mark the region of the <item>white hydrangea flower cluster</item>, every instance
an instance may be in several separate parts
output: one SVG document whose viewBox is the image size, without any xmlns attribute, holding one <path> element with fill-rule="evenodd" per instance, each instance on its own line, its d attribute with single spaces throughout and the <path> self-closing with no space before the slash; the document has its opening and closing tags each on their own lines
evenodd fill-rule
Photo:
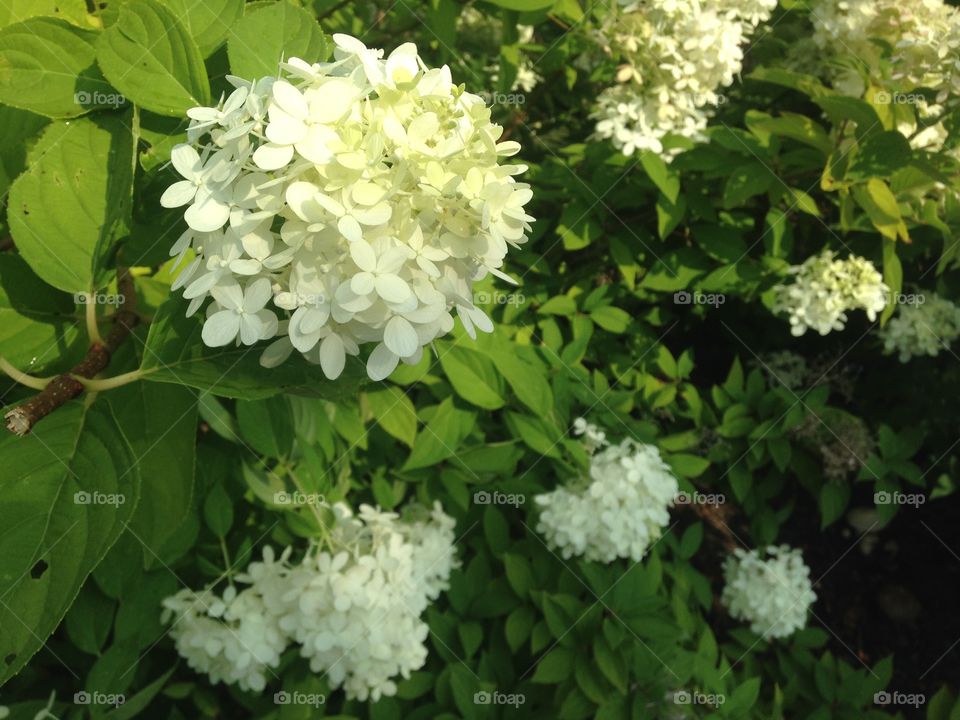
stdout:
<svg viewBox="0 0 960 720">
<path fill-rule="evenodd" d="M 848 310 L 863 309 L 872 322 L 886 305 L 890 291 L 883 281 L 882 276 L 870 261 L 858 256 L 851 256 L 844 260 L 838 259 L 833 251 L 825 250 L 818 255 L 810 257 L 800 265 L 789 268 L 794 280 L 791 284 L 775 286 L 774 312 L 788 312 L 793 336 L 802 336 L 810 328 L 823 335 L 844 329 Z"/>
<path fill-rule="evenodd" d="M 537 531 L 542 533 L 551 547 L 559 550 L 564 558 L 581 556 L 588 560 L 610 563 L 620 557 L 640 561 L 669 521 L 669 511 L 678 493 L 678 483 L 670 468 L 662 459 L 657 448 L 628 439 L 609 447 L 592 457 L 587 486 L 581 489 L 560 487 L 548 493 L 537 495 L 535 499 L 541 509 Z"/>
<path fill-rule="evenodd" d="M 396 676 L 407 677 L 426 662 L 428 627 L 419 617 L 448 585 L 449 574 L 458 565 L 453 548 L 455 523 L 436 502 L 431 511 L 418 507 L 403 517 L 362 505 L 356 517 L 343 502 L 331 506 L 336 520 L 325 547 L 315 547 L 298 563 L 290 563 L 291 547 L 277 557 L 269 546 L 261 559 L 234 579 L 245 588 L 228 587 L 220 598 L 209 588 L 198 593 L 186 588 L 164 601 L 164 622 L 173 622 L 170 632 L 180 654 L 194 670 L 208 674 L 212 682 L 236 683 L 243 690 L 262 691 L 285 649 L 295 642 L 315 673 L 323 673 L 333 687 L 343 687 L 349 698 L 376 700 L 396 693 Z"/>
<path fill-rule="evenodd" d="M 281 77 L 250 81 L 228 76 L 236 89 L 216 107 L 190 109 L 189 143 L 173 148 L 172 164 L 185 179 L 170 186 L 160 200 L 165 207 L 187 206 L 184 216 L 189 227 L 170 251 L 181 263 L 191 249 L 196 256 L 180 273 L 173 288 L 184 287 L 190 316 L 212 296 L 201 337 L 208 346 L 247 345 L 276 337 L 260 360 L 268 368 L 282 363 L 296 349 L 333 379 L 341 375 L 347 355 L 357 355 L 361 344 L 376 343 L 366 366 L 371 379 L 385 378 L 400 362 L 417 363 L 426 344 L 453 329 L 455 309 L 469 335 L 492 330 L 491 320 L 473 302 L 472 283 L 490 273 L 513 282 L 501 269 L 508 249 L 525 243 L 533 219 L 523 208 L 533 195 L 528 185 L 514 180 L 527 166 L 498 162 L 520 150 L 518 142 L 498 142 L 504 129 L 493 123 L 482 98 L 453 84 L 449 67 L 427 69 L 411 42 L 401 45 L 387 57 L 348 35 L 335 35 L 335 60 L 312 65 L 295 58 L 281 65 Z"/>
<path fill-rule="evenodd" d="M 752 631 L 760 635 L 778 638 L 786 637 L 805 626 L 808 611 L 816 599 L 812 586 L 809 569 L 803 560 L 800 550 L 781 545 L 761 550 L 746 551 L 738 548 L 726 559 L 724 567 L 725 585 L 721 599 L 733 618 L 749 622 Z"/>
<path fill-rule="evenodd" d="M 617 77 L 620 84 L 608 88 L 600 94 L 595 114 L 597 138 L 609 140 L 627 156 L 647 150 L 664 154 L 663 140 L 670 135 L 701 141 L 713 108 L 723 101 L 718 90 L 731 84 L 742 68 L 743 54 L 742 45 L 759 24 L 767 19 L 777 5 L 777 0 L 652 0 L 648 2 L 621 3 L 622 9 L 612 11 L 601 40 L 614 56 L 624 60 Z M 679 152 L 674 148 L 665 152 L 667 160 Z"/>
<path fill-rule="evenodd" d="M 900 304 L 897 312 L 880 332 L 885 352 L 889 354 L 896 352 L 900 361 L 905 363 L 917 356 L 936 356 L 960 336 L 960 307 L 951 301 L 933 294 L 927 294 L 921 304 Z"/>
<path fill-rule="evenodd" d="M 904 90 L 926 87 L 937 89 L 939 102 L 960 90 L 960 11 L 940 0 L 822 0 L 812 8 L 811 17 L 814 27 L 814 43 L 832 56 L 852 56 L 875 69 L 884 51 L 884 45 L 892 49 L 893 73 L 892 80 Z"/>
</svg>

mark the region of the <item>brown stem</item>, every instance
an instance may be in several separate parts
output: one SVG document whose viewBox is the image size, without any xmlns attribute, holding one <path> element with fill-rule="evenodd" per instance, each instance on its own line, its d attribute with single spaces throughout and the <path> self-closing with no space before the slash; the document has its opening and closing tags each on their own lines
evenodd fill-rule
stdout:
<svg viewBox="0 0 960 720">
<path fill-rule="evenodd" d="M 92 379 L 107 367 L 113 355 L 138 322 L 138 318 L 134 311 L 136 296 L 132 278 L 124 268 L 118 272 L 118 291 L 125 298 L 113 318 L 112 328 L 103 342 L 96 342 L 91 345 L 83 359 L 70 372 L 54 377 L 42 391 L 22 404 L 6 413 L 7 429 L 20 436 L 26 435 L 38 421 L 83 392 L 84 387 L 74 376 Z"/>
</svg>

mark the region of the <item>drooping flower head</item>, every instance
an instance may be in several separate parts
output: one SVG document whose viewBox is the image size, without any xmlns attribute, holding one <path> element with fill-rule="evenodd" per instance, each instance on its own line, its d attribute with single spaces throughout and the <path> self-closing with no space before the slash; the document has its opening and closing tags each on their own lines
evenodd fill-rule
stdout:
<svg viewBox="0 0 960 720">
<path fill-rule="evenodd" d="M 170 186 L 160 200 L 165 207 L 184 207 L 188 227 L 171 252 L 181 262 L 192 248 L 196 256 L 182 271 L 173 287 L 183 287 L 192 315 L 211 297 L 202 336 L 208 346 L 246 345 L 277 337 L 260 358 L 265 367 L 280 364 L 295 350 L 321 366 L 327 378 L 339 377 L 347 355 L 358 355 L 360 344 L 375 343 L 366 367 L 371 378 L 386 378 L 399 362 L 417 363 L 426 344 L 453 329 L 455 311 L 468 333 L 493 330 L 489 317 L 473 303 L 472 283 L 491 273 L 512 282 L 502 268 L 508 249 L 525 243 L 533 219 L 523 208 L 533 195 L 528 185 L 515 180 L 527 167 L 499 162 L 519 151 L 517 142 L 498 142 L 502 134 L 481 98 L 454 84 L 448 67 L 428 69 L 411 43 L 402 44 L 387 57 L 348 35 L 335 35 L 334 61 L 313 64 L 294 58 L 281 65 L 280 77 L 249 80 L 227 77 L 236 89 L 216 107 L 190 109 L 189 143 L 174 147 L 171 162 L 184 179 Z"/>
<path fill-rule="evenodd" d="M 960 336 L 960 307 L 951 301 L 933 294 L 923 296 L 923 302 L 899 305 L 897 311 L 880 333 L 886 353 L 897 353 L 900 361 L 905 363 L 917 356 L 936 356 Z"/>
</svg>

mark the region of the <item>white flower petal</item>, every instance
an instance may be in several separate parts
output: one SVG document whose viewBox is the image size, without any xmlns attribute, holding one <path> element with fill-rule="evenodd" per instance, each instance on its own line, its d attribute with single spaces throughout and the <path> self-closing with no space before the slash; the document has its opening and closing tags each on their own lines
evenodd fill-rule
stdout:
<svg viewBox="0 0 960 720">
<path fill-rule="evenodd" d="M 389 376 L 397 366 L 399 361 L 399 356 L 392 352 L 383 343 L 379 343 L 368 358 L 367 367 L 368 376 L 373 380 L 378 381 L 383 380 Z"/>
</svg>

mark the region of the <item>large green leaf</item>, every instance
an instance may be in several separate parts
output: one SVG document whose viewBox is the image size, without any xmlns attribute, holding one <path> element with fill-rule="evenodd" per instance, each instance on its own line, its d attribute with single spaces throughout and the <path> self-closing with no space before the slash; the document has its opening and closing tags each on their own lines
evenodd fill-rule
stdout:
<svg viewBox="0 0 960 720">
<path fill-rule="evenodd" d="M 193 500 L 197 414 L 196 394 L 184 387 L 167 387 L 151 383 L 139 382 L 119 389 L 107 395 L 118 421 L 135 455 L 142 479 L 140 502 L 129 527 L 143 547 L 144 560 L 147 567 L 166 561 L 165 546 L 179 532 L 189 513 Z"/>
<path fill-rule="evenodd" d="M 285 2 L 279 2 L 272 5 L 257 8 L 242 18 L 234 27 L 227 44 L 230 68 L 233 74 L 250 79 L 277 75 L 279 62 L 295 56 L 311 63 L 325 61 L 333 47 L 309 12 Z"/>
<path fill-rule="evenodd" d="M 186 303 L 177 297 L 172 297 L 160 309 L 153 321 L 142 355 L 141 367 L 150 381 L 188 385 L 216 395 L 244 399 L 264 398 L 282 392 L 287 392 L 324 397 L 332 400 L 354 396 L 366 377 L 361 361 L 349 359 L 344 373 L 335 381 L 327 380 L 318 365 L 312 365 L 295 352 L 289 359 L 278 367 L 268 369 L 260 365 L 259 358 L 267 343 L 252 346 L 211 348 L 204 345 L 201 339 L 202 317 L 185 318 Z"/>
<path fill-rule="evenodd" d="M 134 0 L 121 6 L 119 20 L 104 32 L 98 44 L 97 59 L 107 78 L 127 99 L 153 112 L 176 117 L 183 116 L 190 107 L 210 104 L 209 82 L 201 53 L 192 37 L 176 17 L 156 0 Z"/>
<path fill-rule="evenodd" d="M 86 22 L 87 10 L 84 0 L 4 0 L 0 5 L 0 27 L 23 21 L 33 17 L 42 16 L 61 18 L 75 24 L 81 25 Z"/>
<path fill-rule="evenodd" d="M 18 255 L 0 254 L 0 354 L 19 369 L 36 374 L 38 370 L 68 355 L 80 333 L 75 314 L 76 307 L 71 298 L 43 283 Z"/>
<path fill-rule="evenodd" d="M 242 16 L 244 7 L 244 0 L 204 0 L 200 3 L 196 0 L 164 0 L 165 4 L 180 21 L 193 38 L 202 56 L 206 58 L 221 46 L 234 26 Z"/>
<path fill-rule="evenodd" d="M 6 433 L 0 441 L 0 456 L 5 464 L 0 483 L 3 500 L 0 508 L 0 684 L 21 669 L 57 627 L 87 577 L 119 535 L 133 513 L 138 498 L 140 478 L 135 459 L 107 405 L 97 404 L 87 409 L 81 401 L 69 403 L 38 423 L 26 438 Z"/>
<path fill-rule="evenodd" d="M 95 64 L 97 33 L 78 28 L 60 19 L 37 17 L 0 29 L 0 102 L 54 118 L 67 118 L 79 116 L 94 108 L 113 104 L 115 93 Z"/>
<path fill-rule="evenodd" d="M 42 279 L 60 289 L 74 293 L 102 288 L 111 277 L 107 268 L 116 240 L 126 229 L 130 212 L 133 178 L 133 136 L 127 124 L 128 116 L 109 115 L 91 119 L 52 123 L 29 154 L 28 170 L 15 181 L 10 191 L 8 217 L 12 235 L 22 256 Z"/>
<path fill-rule="evenodd" d="M 26 169 L 26 152 L 29 143 L 49 121 L 42 116 L 12 107 L 0 105 L 0 125 L 4 130 L 0 140 L 0 195 L 6 194 L 12 181 Z"/>
<path fill-rule="evenodd" d="M 440 362 L 447 377 L 457 394 L 472 404 L 485 409 L 492 410 L 498 409 L 505 404 L 498 376 L 492 362 L 476 351 L 443 343 L 439 345 L 438 351 Z"/>
</svg>

